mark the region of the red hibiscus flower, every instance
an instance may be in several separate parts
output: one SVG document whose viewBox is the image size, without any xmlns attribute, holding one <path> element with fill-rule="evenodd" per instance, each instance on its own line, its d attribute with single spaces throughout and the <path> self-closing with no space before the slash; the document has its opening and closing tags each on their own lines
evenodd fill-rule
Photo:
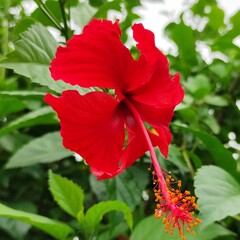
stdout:
<svg viewBox="0 0 240 240">
<path fill-rule="evenodd" d="M 130 52 L 122 43 L 120 39 L 121 32 L 118 22 L 113 23 L 107 20 L 93 20 L 83 29 L 83 33 L 74 37 L 68 41 L 66 47 L 58 47 L 56 57 L 52 62 L 50 69 L 52 76 L 55 80 L 61 79 L 67 83 L 87 88 L 92 87 L 100 90 L 81 95 L 78 91 L 72 90 L 64 91 L 61 97 L 56 97 L 50 94 L 46 95 L 45 100 L 57 113 L 60 120 L 62 137 L 64 146 L 82 156 L 91 167 L 92 173 L 100 179 L 111 178 L 120 173 L 131 165 L 149 149 L 154 169 L 154 180 L 157 184 L 155 195 L 158 203 L 155 215 L 159 217 L 163 211 L 168 213 L 165 221 L 168 228 L 178 228 L 182 236 L 181 223 L 186 222 L 191 225 L 193 219 L 188 211 L 194 208 L 189 202 L 190 198 L 186 200 L 186 206 L 178 203 L 187 198 L 187 193 L 177 198 L 176 203 L 172 202 L 173 194 L 175 198 L 178 194 L 169 190 L 168 176 L 162 172 L 154 152 L 154 146 L 158 146 L 162 154 L 167 158 L 168 152 L 168 147 L 172 139 L 169 127 L 175 106 L 182 101 L 184 93 L 179 81 L 179 74 L 170 75 L 167 58 L 155 47 L 153 32 L 145 29 L 141 24 L 136 24 L 132 27 L 134 39 L 138 42 L 137 47 L 141 53 L 137 61 L 132 56 Z"/>
</svg>

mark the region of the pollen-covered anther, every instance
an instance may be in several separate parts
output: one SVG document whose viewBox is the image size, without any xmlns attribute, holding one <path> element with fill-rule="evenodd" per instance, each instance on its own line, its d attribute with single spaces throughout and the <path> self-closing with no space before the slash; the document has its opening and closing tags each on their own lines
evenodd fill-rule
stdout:
<svg viewBox="0 0 240 240">
<path fill-rule="evenodd" d="M 165 232 L 171 235 L 174 233 L 174 229 L 177 229 L 179 236 L 182 240 L 186 240 L 184 234 L 185 230 L 193 235 L 194 233 L 191 227 L 196 227 L 202 220 L 193 217 L 195 208 L 196 210 L 198 206 L 195 202 L 196 198 L 191 195 L 190 191 L 186 191 L 182 192 L 181 191 L 182 184 L 180 180 L 176 181 L 172 178 L 170 174 L 165 176 L 165 184 L 158 181 L 157 173 L 152 173 L 154 179 L 157 183 L 154 188 L 154 192 L 156 204 L 155 215 L 156 218 L 160 218 L 164 216 L 163 223 L 165 226 Z M 173 185 L 176 185 L 177 189 L 174 188 Z"/>
</svg>

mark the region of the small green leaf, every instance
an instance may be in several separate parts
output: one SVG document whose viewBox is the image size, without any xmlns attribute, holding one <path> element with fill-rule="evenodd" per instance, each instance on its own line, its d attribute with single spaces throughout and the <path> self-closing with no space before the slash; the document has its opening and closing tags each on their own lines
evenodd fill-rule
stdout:
<svg viewBox="0 0 240 240">
<path fill-rule="evenodd" d="M 226 77 L 228 73 L 226 66 L 226 63 L 224 62 L 218 62 L 216 63 L 211 63 L 213 64 L 209 65 L 209 69 L 220 78 L 222 79 L 226 78 Z"/>
<path fill-rule="evenodd" d="M 77 6 L 73 7 L 71 10 L 71 17 L 73 20 L 78 26 L 79 27 L 83 28 L 92 18 L 93 16 L 97 11 L 97 9 L 92 7 L 86 2 L 79 2 Z"/>
<path fill-rule="evenodd" d="M 28 127 L 41 124 L 53 124 L 58 122 L 55 116 L 56 116 L 51 107 L 44 107 L 39 109 L 28 113 L 18 118 L 7 124 L 7 125 L 0 129 L 0 137 L 14 130 L 19 129 L 24 127 Z"/>
<path fill-rule="evenodd" d="M 124 203 L 120 201 L 116 200 L 117 201 L 111 201 L 101 202 L 93 206 L 86 212 L 85 219 L 86 224 L 89 230 L 89 231 L 93 231 L 101 221 L 104 214 L 105 214 L 111 211 L 119 211 L 123 213 L 125 219 L 128 224 L 129 228 L 132 229 L 133 223 L 132 214 L 130 208 Z"/>
<path fill-rule="evenodd" d="M 209 94 L 210 90 L 210 84 L 209 80 L 205 75 L 201 74 L 198 75 L 194 77 L 190 77 L 187 82 L 186 85 L 187 89 L 192 93 L 194 97 L 198 99 L 201 99 L 205 96 Z"/>
<path fill-rule="evenodd" d="M 31 141 L 18 150 L 15 154 L 11 157 L 6 166 L 6 168 L 10 168 L 23 167 L 41 163 L 49 163 L 55 161 L 61 160 L 62 159 L 73 155 L 74 154 L 70 151 L 65 149 L 62 144 L 62 139 L 59 133 L 60 132 L 52 132 L 54 133 L 49 133 L 41 137 L 35 139 Z"/>
<path fill-rule="evenodd" d="M 26 212 L 13 209 L 6 206 L 2 204 L 0 204 L 0 216 L 2 217 L 6 217 L 22 221 L 23 222 L 27 223 L 43 231 L 56 238 L 57 239 L 62 239 L 64 240 L 72 230 L 69 226 L 63 223 L 56 221 L 54 221 L 46 217 Z"/>
<path fill-rule="evenodd" d="M 78 218 L 78 215 L 82 212 L 84 207 L 83 206 L 84 194 L 82 189 L 76 184 L 66 178 L 60 176 L 49 171 L 49 188 L 52 194 L 54 199 L 62 209 L 72 216 Z"/>
<path fill-rule="evenodd" d="M 135 227 L 133 232 L 130 238 L 130 240 L 142 240 L 151 239 L 172 240 L 180 240 L 179 236 L 178 235 L 176 230 L 173 235 L 169 235 L 171 234 L 165 232 L 164 225 L 161 219 L 157 219 L 153 216 L 150 217 L 146 218 L 143 220 Z M 197 232 L 193 235 L 185 231 L 185 236 L 187 240 L 212 240 L 220 236 L 234 236 L 235 234 L 221 226 L 217 224 L 213 224 L 204 229 L 204 231 L 199 231 L 199 227 L 191 229 Z"/>
<path fill-rule="evenodd" d="M 220 28 L 225 26 L 224 21 L 224 11 L 217 6 L 212 4 L 211 6 L 211 10 L 209 14 L 208 13 L 209 20 L 208 25 L 214 30 L 218 32 Z"/>
<path fill-rule="evenodd" d="M 15 73 L 22 75 L 31 79 L 35 83 L 46 86 L 50 89 L 59 93 L 65 90 L 75 89 L 84 94 L 89 90 L 67 84 L 62 81 L 55 81 L 50 77 L 49 67 L 52 59 L 54 58 L 56 49 L 58 45 L 57 41 L 53 37 L 48 31 L 45 27 L 38 23 L 30 28 L 25 32 L 20 35 L 20 39 L 15 44 L 15 51 L 7 55 L 7 58 L 1 61 L 0 62 L 0 66 L 6 68 L 13 69 Z"/>
<path fill-rule="evenodd" d="M 99 7 L 99 9 L 95 14 L 93 17 L 94 18 L 107 18 L 108 11 L 111 10 L 115 10 L 121 12 L 122 8 L 121 7 L 122 1 L 118 0 L 114 0 L 114 1 L 104 3 L 103 5 Z"/>
<path fill-rule="evenodd" d="M 220 130 L 221 130 L 219 125 L 217 121 L 213 116 L 209 115 L 201 121 L 205 122 L 203 123 L 205 124 L 209 127 L 214 134 L 219 134 Z"/>
<path fill-rule="evenodd" d="M 205 97 L 204 100 L 207 103 L 214 106 L 218 106 L 223 107 L 228 105 L 228 103 L 226 99 L 224 97 L 220 96 L 209 95 Z"/>
<path fill-rule="evenodd" d="M 202 215 L 198 216 L 203 220 L 199 227 L 202 229 L 216 221 L 221 220 L 228 216 L 232 216 L 236 215 L 240 213 L 240 186 L 237 182 L 229 173 L 218 167 L 214 166 L 204 166 L 197 171 L 194 183 L 196 196 L 198 197 L 198 202 L 200 213 Z"/>
<path fill-rule="evenodd" d="M 58 1 L 47 0 L 44 4 L 45 6 L 51 13 L 60 24 L 61 20 L 62 17 Z M 55 27 L 55 26 L 46 16 L 40 8 L 36 8 L 36 10 L 31 14 L 31 18 L 39 22 L 45 26 L 51 26 Z"/>
<path fill-rule="evenodd" d="M 183 64 L 182 68 L 186 69 L 189 68 L 189 64 L 191 66 L 196 66 L 197 64 L 197 59 L 196 55 L 195 44 L 194 33 L 191 27 L 187 26 L 182 20 L 180 23 L 170 23 L 165 29 L 166 34 L 175 42 L 178 48 L 179 54 L 180 59 L 181 57 L 181 61 L 179 61 L 179 64 Z"/>
</svg>

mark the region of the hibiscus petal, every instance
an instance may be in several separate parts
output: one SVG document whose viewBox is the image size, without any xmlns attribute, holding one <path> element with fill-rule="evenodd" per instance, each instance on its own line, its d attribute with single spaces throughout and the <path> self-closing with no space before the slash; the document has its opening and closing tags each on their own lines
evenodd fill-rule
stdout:
<svg viewBox="0 0 240 240">
<path fill-rule="evenodd" d="M 125 118 L 126 129 L 128 134 L 128 138 L 126 146 L 122 153 L 120 160 L 121 164 L 119 167 L 118 171 L 113 174 L 109 174 L 98 170 L 98 169 L 91 168 L 91 172 L 96 176 L 97 176 L 98 180 L 104 179 L 111 178 L 121 173 L 127 168 L 129 167 L 140 157 L 148 150 L 148 147 L 146 139 L 144 136 L 142 131 L 134 117 L 132 113 L 125 107 L 123 107 L 124 114 Z M 158 142 L 156 139 L 155 141 L 156 145 Z"/>
<path fill-rule="evenodd" d="M 164 107 L 158 108 L 160 107 L 154 107 L 150 105 L 147 105 L 141 102 L 139 102 L 132 100 L 132 103 L 138 112 L 140 116 L 143 121 L 148 123 L 151 125 L 159 126 L 164 125 L 168 126 L 173 116 L 174 112 L 174 107 Z"/>
<path fill-rule="evenodd" d="M 63 138 L 63 143 L 65 147 L 77 153 L 83 157 L 90 166 L 102 172 L 112 174 L 116 173 L 119 168 L 119 162 L 123 147 L 125 134 L 124 131 L 124 119 L 118 107 L 118 102 L 112 96 L 102 92 L 91 92 L 82 96 L 76 90 L 64 91 L 61 97 L 56 97 L 49 94 L 46 95 L 45 100 L 57 113 L 60 120 L 61 130 L 61 134 Z"/>
<path fill-rule="evenodd" d="M 149 132 L 152 142 L 153 146 L 158 146 L 162 154 L 167 158 L 168 154 L 168 146 L 171 142 L 172 138 L 169 128 L 169 124 L 171 120 L 174 113 L 174 109 L 173 107 L 165 108 L 159 108 L 146 105 L 140 102 L 132 101 L 132 103 L 141 117 L 142 121 L 147 122 L 154 130 L 155 134 Z"/>
<path fill-rule="evenodd" d="M 153 146 L 158 146 L 161 152 L 166 159 L 168 157 L 169 145 L 171 143 L 172 139 L 172 136 L 169 127 L 163 125 L 163 126 L 154 127 L 150 133 L 149 131 L 149 133 Z"/>
<path fill-rule="evenodd" d="M 133 115 L 128 108 L 125 108 L 125 119 L 126 127 L 128 135 L 128 140 L 127 145 L 122 154 L 121 159 L 122 164 L 120 168 L 125 169 L 129 167 L 140 157 L 148 150 L 148 147 L 147 142 L 142 130 Z"/>
<path fill-rule="evenodd" d="M 166 56 L 159 51 L 155 45 L 154 40 L 154 36 L 152 32 L 143 28 L 142 24 L 136 24 L 133 26 L 134 36 L 135 40 L 138 41 L 137 47 L 141 52 L 141 57 L 139 58 L 144 58 L 150 69 L 151 67 L 153 72 L 150 80 L 138 88 L 130 92 L 129 95 L 136 101 L 149 105 L 156 107 L 163 108 L 174 107 L 182 101 L 184 93 L 179 80 L 179 74 L 176 74 L 172 79 L 169 73 L 169 69 L 168 62 Z"/>
<path fill-rule="evenodd" d="M 131 85 L 131 82 L 128 76 L 130 76 L 137 63 L 133 59 L 129 51 L 122 43 L 120 39 L 121 31 L 118 22 L 113 23 L 107 20 L 92 20 L 88 25 L 84 27 L 82 34 L 74 36 L 72 39 L 67 42 L 67 47 L 58 47 L 56 54 L 56 58 L 52 61 L 50 69 L 53 78 L 56 80 L 62 79 L 64 81 L 73 85 L 79 85 L 82 87 L 96 87 L 107 88 L 124 89 Z"/>
</svg>

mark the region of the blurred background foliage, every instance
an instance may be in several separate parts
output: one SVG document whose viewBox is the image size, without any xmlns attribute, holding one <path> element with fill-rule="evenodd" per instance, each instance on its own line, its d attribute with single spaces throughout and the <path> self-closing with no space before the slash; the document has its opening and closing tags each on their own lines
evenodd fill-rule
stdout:
<svg viewBox="0 0 240 240">
<path fill-rule="evenodd" d="M 98 181 L 90 173 L 89 168 L 79 156 L 63 148 L 59 134 L 59 123 L 55 113 L 42 101 L 46 92 L 60 93 L 65 89 L 74 88 L 60 81 L 56 83 L 50 77 L 48 67 L 58 45 L 62 44 L 74 34 L 81 32 L 82 27 L 93 18 L 121 18 L 122 40 L 127 43 L 136 58 L 138 53 L 131 39 L 130 28 L 134 22 L 141 22 L 141 17 L 136 9 L 142 9 L 143 0 L 91 0 L 87 1 L 73 0 L 1 0 L 0 5 L 0 187 L 0 233 L 1 239 L 68 239 L 116 239 L 120 240 L 129 239 L 133 240 L 150 239 L 179 239 L 175 235 L 171 237 L 164 233 L 162 222 L 151 217 L 154 211 L 154 200 L 151 174 L 147 171 L 150 161 L 148 153 L 122 174 L 111 180 Z M 163 33 L 177 50 L 173 53 L 167 53 L 172 73 L 180 72 L 182 84 L 185 90 L 184 102 L 177 107 L 171 127 L 173 135 L 169 158 L 165 159 L 159 154 L 159 160 L 163 168 L 170 170 L 175 178 L 182 179 L 184 188 L 196 193 L 199 205 L 199 215 L 203 221 L 199 226 L 196 236 L 190 236 L 186 239 L 199 239 L 210 240 L 214 239 L 235 240 L 240 239 L 240 124 L 240 11 L 236 11 L 232 16 L 228 17 L 215 0 L 200 0 L 195 2 L 174 21 L 170 19 Z M 133 217 L 133 231 L 129 230 L 130 223 L 122 218 L 129 219 L 127 209 L 119 207 L 125 215 L 114 211 L 104 216 L 100 224 L 95 226 L 93 235 L 87 236 L 81 226 L 81 219 L 66 208 L 55 194 L 54 188 L 48 180 L 49 169 L 61 176 L 67 177 L 81 187 L 80 198 L 84 191 L 84 206 L 86 210 L 97 203 L 110 200 L 120 200 L 129 206 Z M 54 234 L 49 234 L 51 223 L 45 221 L 46 227 L 35 225 L 41 221 L 34 217 L 27 221 L 24 212 L 43 216 L 63 222 L 71 227 L 71 232 L 64 237 L 57 237 L 60 229 L 57 225 Z M 23 213 L 12 212 L 4 206 L 23 211 Z M 89 90 L 77 89 L 83 93 Z M 111 209 L 115 210 L 115 202 Z"/>
</svg>

